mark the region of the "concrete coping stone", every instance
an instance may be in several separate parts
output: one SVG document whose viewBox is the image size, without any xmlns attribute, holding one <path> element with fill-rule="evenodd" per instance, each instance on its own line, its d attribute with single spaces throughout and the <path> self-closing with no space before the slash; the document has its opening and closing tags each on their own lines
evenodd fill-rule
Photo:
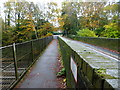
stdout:
<svg viewBox="0 0 120 90">
<path fill-rule="evenodd" d="M 105 83 L 106 84 L 106 83 L 110 85 L 109 86 L 113 87 L 115 90 L 120 90 L 120 84 L 119 86 L 120 80 L 120 79 L 105 79 Z M 105 86 L 107 85 L 105 85 L 103 85 Z M 105 88 L 106 88 L 107 87 L 105 87 Z"/>
<path fill-rule="evenodd" d="M 116 78 L 114 79 L 105 79 L 105 81 L 109 83 L 113 88 L 116 88 L 118 84 L 117 81 L 119 80 L 120 82 L 120 74 L 118 72 L 120 71 L 119 64 L 120 66 L 120 62 L 114 58 L 110 57 L 107 55 L 105 55 L 92 49 L 87 47 L 82 44 L 75 42 L 73 41 L 75 40 L 70 40 L 66 38 L 62 37 L 60 37 L 65 43 L 71 47 L 71 49 L 73 49 L 80 57 L 81 58 L 94 69 L 101 69 L 101 68 L 106 70 L 106 74 L 112 76 Z"/>
</svg>

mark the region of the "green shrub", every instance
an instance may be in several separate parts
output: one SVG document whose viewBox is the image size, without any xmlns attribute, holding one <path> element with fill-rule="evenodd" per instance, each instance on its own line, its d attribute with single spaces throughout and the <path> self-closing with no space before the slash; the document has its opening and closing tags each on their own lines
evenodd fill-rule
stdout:
<svg viewBox="0 0 120 90">
<path fill-rule="evenodd" d="M 119 28 L 117 23 L 111 23 L 107 25 L 104 25 L 105 29 L 102 33 L 103 37 L 114 38 L 120 38 L 120 28 Z"/>
<path fill-rule="evenodd" d="M 63 68 L 60 70 L 61 71 L 57 73 L 57 75 L 58 77 L 63 76 L 65 76 L 65 68 Z"/>
<path fill-rule="evenodd" d="M 86 29 L 79 30 L 78 33 L 77 31 L 78 36 L 85 37 L 97 37 L 97 35 L 95 35 L 95 32 L 90 30 L 86 28 Z"/>
</svg>

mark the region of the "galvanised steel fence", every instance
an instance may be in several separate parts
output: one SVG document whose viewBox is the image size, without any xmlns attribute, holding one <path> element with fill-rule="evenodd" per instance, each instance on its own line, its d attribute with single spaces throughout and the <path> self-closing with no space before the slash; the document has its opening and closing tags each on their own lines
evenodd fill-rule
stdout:
<svg viewBox="0 0 120 90">
<path fill-rule="evenodd" d="M 114 50 L 118 52 L 120 52 L 120 39 L 118 38 L 104 38 L 98 37 L 100 38 L 94 37 L 86 37 L 72 36 L 68 36 L 68 38 L 69 38 L 80 41 L 94 45 L 98 46 L 109 49 Z"/>
<path fill-rule="evenodd" d="M 50 37 L 46 37 L 41 39 L 37 39 L 29 41 L 22 43 L 15 44 L 3 47 L 0 48 L 0 52 L 2 52 L 2 57 L 0 57 L 1 63 L 2 61 L 2 66 L 0 67 L 2 72 L 0 75 L 0 87 L 3 89 L 9 89 L 13 87 L 22 77 L 27 71 L 30 67 L 37 59 L 40 55 L 41 53 L 52 40 L 53 38 L 51 35 Z"/>
</svg>

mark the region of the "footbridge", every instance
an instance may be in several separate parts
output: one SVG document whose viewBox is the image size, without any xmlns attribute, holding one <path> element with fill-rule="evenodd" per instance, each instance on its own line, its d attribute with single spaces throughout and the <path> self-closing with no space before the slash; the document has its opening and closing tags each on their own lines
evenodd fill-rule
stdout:
<svg viewBox="0 0 120 90">
<path fill-rule="evenodd" d="M 71 88 L 78 89 L 84 88 L 85 90 L 94 89 L 104 90 L 106 89 L 115 90 L 119 90 L 120 88 L 120 72 L 119 49 L 118 47 L 120 39 L 114 39 L 98 38 L 94 38 L 72 37 L 67 38 L 69 37 L 53 36 L 49 36 L 51 37 L 40 38 L 42 39 L 37 39 L 29 41 L 23 43 L 19 43 L 3 47 L 0 48 L 1 57 L 0 60 L 2 64 L 0 70 L 1 68 L 0 79 L 0 85 L 1 89 L 7 90 L 11 89 L 22 88 L 59 88 L 56 79 L 56 75 L 55 70 L 57 67 L 57 57 L 59 53 L 60 53 L 61 54 L 63 62 L 66 72 L 66 79 L 67 89 Z M 25 79 L 21 81 L 22 78 L 25 77 Z M 57 49 L 60 48 L 60 52 Z"/>
</svg>

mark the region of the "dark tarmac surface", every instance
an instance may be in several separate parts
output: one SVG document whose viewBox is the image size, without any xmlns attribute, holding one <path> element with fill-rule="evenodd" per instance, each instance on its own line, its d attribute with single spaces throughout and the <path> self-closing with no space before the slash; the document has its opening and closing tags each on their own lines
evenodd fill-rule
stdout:
<svg viewBox="0 0 120 90">
<path fill-rule="evenodd" d="M 56 73 L 55 69 L 57 68 L 57 59 L 58 53 L 57 40 L 53 40 L 48 46 L 44 52 L 41 56 L 33 66 L 32 69 L 28 75 L 22 82 L 18 84 L 20 86 L 17 88 L 57 88 L 57 84 L 58 84 L 56 80 L 57 76 L 56 78 Z"/>
</svg>

